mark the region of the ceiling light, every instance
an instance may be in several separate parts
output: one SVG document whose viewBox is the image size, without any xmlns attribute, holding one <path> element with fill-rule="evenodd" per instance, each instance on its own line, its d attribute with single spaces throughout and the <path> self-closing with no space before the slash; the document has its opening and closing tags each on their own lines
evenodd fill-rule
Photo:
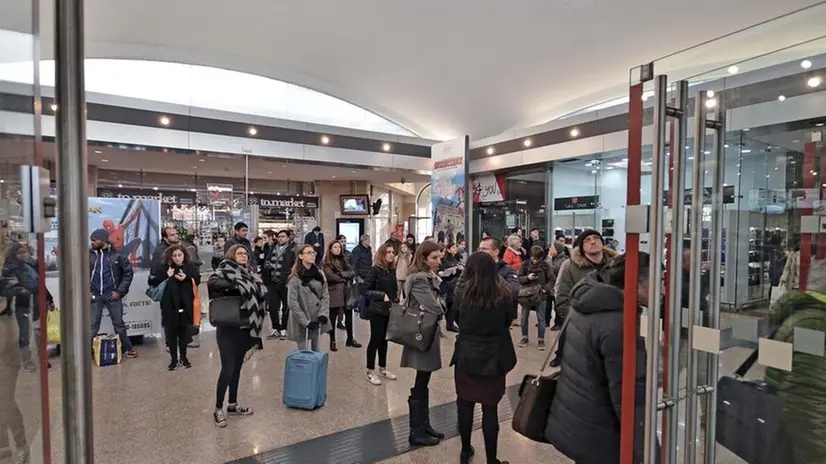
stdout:
<svg viewBox="0 0 826 464">
<path fill-rule="evenodd" d="M 751 153 L 752 150 L 750 149 L 743 149 L 741 152 L 741 153 L 746 154 Z"/>
<path fill-rule="evenodd" d="M 321 139 L 321 143 L 327 145 L 325 144 L 329 144 L 330 140 L 328 136 L 322 136 Z"/>
<path fill-rule="evenodd" d="M 334 178 L 332 179 L 334 179 L 337 177 L 334 175 L 330 177 Z"/>
<path fill-rule="evenodd" d="M 724 148 L 729 148 L 729 144 L 724 144 Z"/>
<path fill-rule="evenodd" d="M 100 150 L 95 150 L 94 153 L 96 154 L 100 154 L 103 152 Z"/>
<path fill-rule="evenodd" d="M 532 140 L 529 138 L 524 140 L 523 145 L 526 147 L 530 147 L 532 144 Z"/>
<path fill-rule="evenodd" d="M 571 129 L 570 134 L 571 137 L 575 137 L 579 136 L 580 131 L 576 128 L 572 128 L 574 129 Z"/>
<path fill-rule="evenodd" d="M 249 135 L 253 136 L 257 135 L 257 129 L 254 127 L 250 127 L 248 130 Z"/>
<path fill-rule="evenodd" d="M 615 168 L 613 167 L 610 166 L 606 167 L 606 170 L 612 170 Z"/>
<path fill-rule="evenodd" d="M 800 64 L 801 68 L 806 69 L 807 69 L 811 68 L 812 64 L 813 63 L 809 60 L 802 60 Z"/>
<path fill-rule="evenodd" d="M 707 92 L 706 90 L 706 96 L 709 98 L 713 98 L 715 94 L 716 93 L 712 90 L 708 90 Z"/>
<path fill-rule="evenodd" d="M 693 156 L 689 156 L 688 159 L 688 160 L 692 160 L 695 158 Z"/>
<path fill-rule="evenodd" d="M 391 149 L 391 145 L 388 143 L 384 143 L 382 146 L 383 151 L 389 152 Z"/>
<path fill-rule="evenodd" d="M 56 112 L 58 109 L 58 105 L 56 104 L 51 104 L 50 107 L 53 112 Z"/>
<path fill-rule="evenodd" d="M 728 73 L 731 74 L 735 74 L 739 72 L 739 68 L 735 65 L 733 65 L 728 68 Z"/>
<path fill-rule="evenodd" d="M 168 126 L 171 122 L 170 118 L 167 116 L 161 116 L 159 120 L 160 124 L 166 126 Z"/>
<path fill-rule="evenodd" d="M 593 174 L 597 174 L 598 171 L 596 170 L 592 170 L 591 173 Z"/>
<path fill-rule="evenodd" d="M 815 76 L 808 79 L 807 84 L 808 86 L 813 88 L 817 87 L 821 84 L 822 80 L 820 76 Z"/>
<path fill-rule="evenodd" d="M 818 175 L 818 172 L 814 171 L 813 173 L 812 171 L 812 175 L 814 175 L 814 176 Z"/>
<path fill-rule="evenodd" d="M 118 184 L 118 187 L 121 188 L 124 186 L 122 184 Z"/>
<path fill-rule="evenodd" d="M 822 123 L 816 123 L 815 125 L 816 127 L 820 127 L 824 126 L 824 123 L 820 122 Z"/>
<path fill-rule="evenodd" d="M 750 131 L 750 128 L 743 128 L 742 130 L 743 132 L 747 132 Z"/>
<path fill-rule="evenodd" d="M 158 189 L 158 187 L 152 187 L 154 188 L 152 189 L 157 191 Z"/>
<path fill-rule="evenodd" d="M 716 105 L 717 104 L 716 99 L 708 99 L 707 101 L 706 99 L 705 106 L 708 108 L 714 108 Z"/>
<path fill-rule="evenodd" d="M 101 162 L 105 163 L 108 162 L 108 159 L 101 159 Z"/>
<path fill-rule="evenodd" d="M 488 147 L 486 151 L 486 152 L 488 155 L 492 155 L 496 152 L 495 151 L 494 147 Z"/>
<path fill-rule="evenodd" d="M 197 161 L 202 163 L 206 161 L 205 159 L 197 159 L 199 160 Z"/>
<path fill-rule="evenodd" d="M 783 95 L 779 95 L 778 98 L 778 100 L 782 102 L 786 100 L 786 97 Z"/>
<path fill-rule="evenodd" d="M 709 155 L 712 153 L 709 151 L 704 151 L 704 155 Z"/>
</svg>

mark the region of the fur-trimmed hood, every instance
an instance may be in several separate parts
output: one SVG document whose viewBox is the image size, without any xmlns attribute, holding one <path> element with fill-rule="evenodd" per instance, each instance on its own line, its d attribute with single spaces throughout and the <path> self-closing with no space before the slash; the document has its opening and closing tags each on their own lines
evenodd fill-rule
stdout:
<svg viewBox="0 0 826 464">
<path fill-rule="evenodd" d="M 592 263 L 588 260 L 578 247 L 572 250 L 570 259 L 571 263 L 575 265 L 580 268 L 593 267 Z M 617 256 L 619 253 L 607 247 L 604 247 L 603 252 L 605 260 L 611 259 Z"/>
</svg>

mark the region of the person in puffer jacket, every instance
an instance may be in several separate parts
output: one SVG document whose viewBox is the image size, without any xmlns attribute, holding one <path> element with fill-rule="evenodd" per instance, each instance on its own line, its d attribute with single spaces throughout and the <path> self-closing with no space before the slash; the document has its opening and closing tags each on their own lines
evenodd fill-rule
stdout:
<svg viewBox="0 0 826 464">
<path fill-rule="evenodd" d="M 622 400 L 623 366 L 623 317 L 625 270 L 625 254 L 606 264 L 600 271 L 594 271 L 577 284 L 571 293 L 571 314 L 565 333 L 565 350 L 555 395 L 545 431 L 545 436 L 549 443 L 578 464 L 603 464 L 620 462 L 620 428 Z M 644 340 L 638 336 L 636 347 L 637 367 L 635 385 L 635 429 L 634 463 L 642 463 L 643 449 L 645 405 L 645 373 L 646 357 Z M 647 306 L 650 257 L 647 253 L 639 253 L 639 271 L 638 294 L 640 305 Z"/>
<path fill-rule="evenodd" d="M 792 359 L 793 370 L 788 371 L 767 367 L 765 380 L 769 387 L 782 399 L 783 409 L 781 428 L 782 434 L 789 442 L 792 456 L 783 464 L 821 463 L 826 459 L 826 359 L 821 355 L 811 354 L 795 349 Z M 778 328 L 773 340 L 795 344 L 796 329 L 806 329 L 820 333 L 826 332 L 826 260 L 812 261 L 806 283 L 808 291 L 787 293 L 777 300 L 771 310 L 771 324 Z"/>
<path fill-rule="evenodd" d="M 132 347 L 124 320 L 123 298 L 129 291 L 133 278 L 133 270 L 130 260 L 117 251 L 109 242 L 109 233 L 103 229 L 97 229 L 90 236 L 91 246 L 89 257 L 90 263 L 90 294 L 92 306 L 91 319 L 92 324 L 91 329 L 92 337 L 97 336 L 100 326 L 104 309 L 108 310 L 114 330 L 120 338 L 124 355 L 128 358 L 134 358 L 138 356 Z"/>
</svg>

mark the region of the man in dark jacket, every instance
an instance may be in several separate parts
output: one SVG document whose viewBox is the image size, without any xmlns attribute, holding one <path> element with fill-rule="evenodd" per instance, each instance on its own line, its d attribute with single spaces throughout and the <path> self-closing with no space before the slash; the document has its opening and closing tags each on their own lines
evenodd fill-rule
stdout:
<svg viewBox="0 0 826 464">
<path fill-rule="evenodd" d="M 514 296 L 514 302 L 518 297 L 520 286 L 517 273 L 514 269 L 503 262 L 500 258 L 500 252 L 501 242 L 497 239 L 493 237 L 489 237 L 482 240 L 479 246 L 479 250 L 488 254 L 496 261 L 499 276 L 502 277 L 507 285 L 511 290 Z"/>
<path fill-rule="evenodd" d="M 598 271 L 592 273 L 575 286 L 571 294 L 571 310 L 569 322 L 565 330 L 566 356 L 562 358 L 562 367 L 545 432 L 546 439 L 561 452 L 577 463 L 586 464 L 616 463 L 620 461 L 620 432 L 623 372 L 623 315 L 625 271 L 625 255 L 621 255 Z M 642 463 L 645 402 L 645 373 L 646 357 L 644 341 L 638 336 L 636 351 L 637 373 L 635 379 L 625 379 L 635 383 L 635 429 L 634 463 Z M 650 256 L 640 252 L 638 294 L 640 305 L 647 305 Z"/>
<path fill-rule="evenodd" d="M 325 250 L 325 238 L 319 226 L 315 226 L 311 232 L 306 235 L 304 240 L 304 244 L 313 246 L 316 253 L 316 265 L 320 265 L 322 262 Z"/>
<path fill-rule="evenodd" d="M 167 226 L 162 229 L 162 239 L 153 251 L 150 269 L 153 269 L 160 266 L 165 252 L 168 247 L 174 244 L 178 244 L 180 240 L 179 234 L 176 228 L 171 226 Z"/>
<path fill-rule="evenodd" d="M 122 299 L 128 294 L 133 278 L 133 271 L 130 261 L 115 250 L 109 242 L 109 233 L 104 229 L 97 229 L 91 235 L 90 268 L 90 293 L 92 305 L 92 337 L 96 336 L 99 331 L 104 308 L 108 309 L 112 322 L 113 328 L 120 338 L 124 354 L 128 359 L 137 357 L 127 333 L 127 328 L 123 318 L 123 304 Z"/>
<path fill-rule="evenodd" d="M 373 265 L 373 254 L 371 246 L 371 240 L 369 235 L 365 234 L 360 237 L 360 242 L 353 250 L 351 256 L 353 269 L 356 274 L 356 278 L 359 283 L 368 279 Z"/>
<path fill-rule="evenodd" d="M 531 229 L 530 234 L 527 240 L 526 246 L 524 247 L 529 254 L 533 246 L 539 246 L 543 251 L 543 259 L 547 256 L 547 252 L 545 243 L 540 237 L 540 230 L 535 227 Z"/>
<path fill-rule="evenodd" d="M 237 222 L 234 227 L 235 235 L 226 241 L 224 253 L 228 252 L 231 247 L 235 245 L 241 245 L 246 248 L 250 259 L 248 264 L 251 269 L 256 269 L 257 264 L 256 257 L 253 252 L 253 248 L 251 243 L 247 236 L 249 228 L 244 222 Z"/>
<path fill-rule="evenodd" d="M 268 339 L 280 338 L 285 341 L 287 333 L 287 325 L 289 321 L 289 309 L 287 305 L 287 284 L 297 257 L 296 245 L 290 238 L 289 231 L 281 230 L 276 235 L 276 242 L 269 250 L 266 261 L 262 267 L 263 273 L 267 278 L 266 282 L 268 289 L 268 308 L 272 325 L 272 329 Z M 279 309 L 282 313 L 279 318 Z"/>
</svg>

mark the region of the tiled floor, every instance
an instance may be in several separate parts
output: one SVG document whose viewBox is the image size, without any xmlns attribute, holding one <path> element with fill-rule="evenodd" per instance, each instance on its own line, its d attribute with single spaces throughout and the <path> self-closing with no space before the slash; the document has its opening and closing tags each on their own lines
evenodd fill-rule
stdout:
<svg viewBox="0 0 826 464">
<path fill-rule="evenodd" d="M 284 358 L 295 346 L 288 342 L 266 342 L 264 351 L 256 354 L 242 372 L 240 400 L 256 410 L 255 416 L 231 419 L 227 429 L 215 429 L 211 420 L 215 383 L 219 368 L 218 353 L 213 334 L 202 335 L 202 347 L 191 352 L 192 369 L 167 372 L 168 356 L 160 345 L 152 342 L 137 347 L 141 358 L 125 361 L 121 365 L 102 368 L 92 367 L 96 462 L 107 464 L 221 463 L 340 431 L 407 414 L 406 400 L 413 381 L 413 371 L 398 368 L 401 349 L 391 344 L 388 367 L 399 375 L 399 380 L 377 387 L 368 384 L 364 378 L 365 349 L 342 348 L 331 356 L 328 378 L 328 402 L 323 408 L 312 412 L 287 409 L 281 402 Z M 500 457 L 514 463 L 569 463 L 550 446 L 530 442 L 511 431 L 508 423 L 503 422 L 500 434 Z M 21 373 L 17 385 L 17 402 L 24 414 L 29 441 L 33 442 L 39 438 L 39 373 Z M 53 359 L 54 368 L 49 371 L 52 448 L 52 462 L 63 462 L 59 359 Z M 415 450 L 384 462 L 392 463 L 452 462 L 460 450 L 457 437 L 435 448 Z M 531 328 L 532 346 L 518 350 L 519 365 L 508 377 L 508 385 L 518 384 L 526 373 L 537 371 L 545 354 L 537 351 L 535 344 L 536 329 Z M 431 406 L 455 401 L 452 370 L 445 368 L 434 375 L 431 384 Z M 723 355 L 721 373 L 730 372 L 749 351 L 735 347 Z M 446 367 L 452 353 L 453 335 L 443 340 L 443 362 Z M 367 344 L 368 323 L 358 320 L 357 338 Z M 481 463 L 484 449 L 480 432 L 475 432 L 474 439 Z M 515 342 L 520 337 L 519 328 L 513 328 L 512 333 Z M 13 323 L 10 317 L 0 323 Z"/>
</svg>

